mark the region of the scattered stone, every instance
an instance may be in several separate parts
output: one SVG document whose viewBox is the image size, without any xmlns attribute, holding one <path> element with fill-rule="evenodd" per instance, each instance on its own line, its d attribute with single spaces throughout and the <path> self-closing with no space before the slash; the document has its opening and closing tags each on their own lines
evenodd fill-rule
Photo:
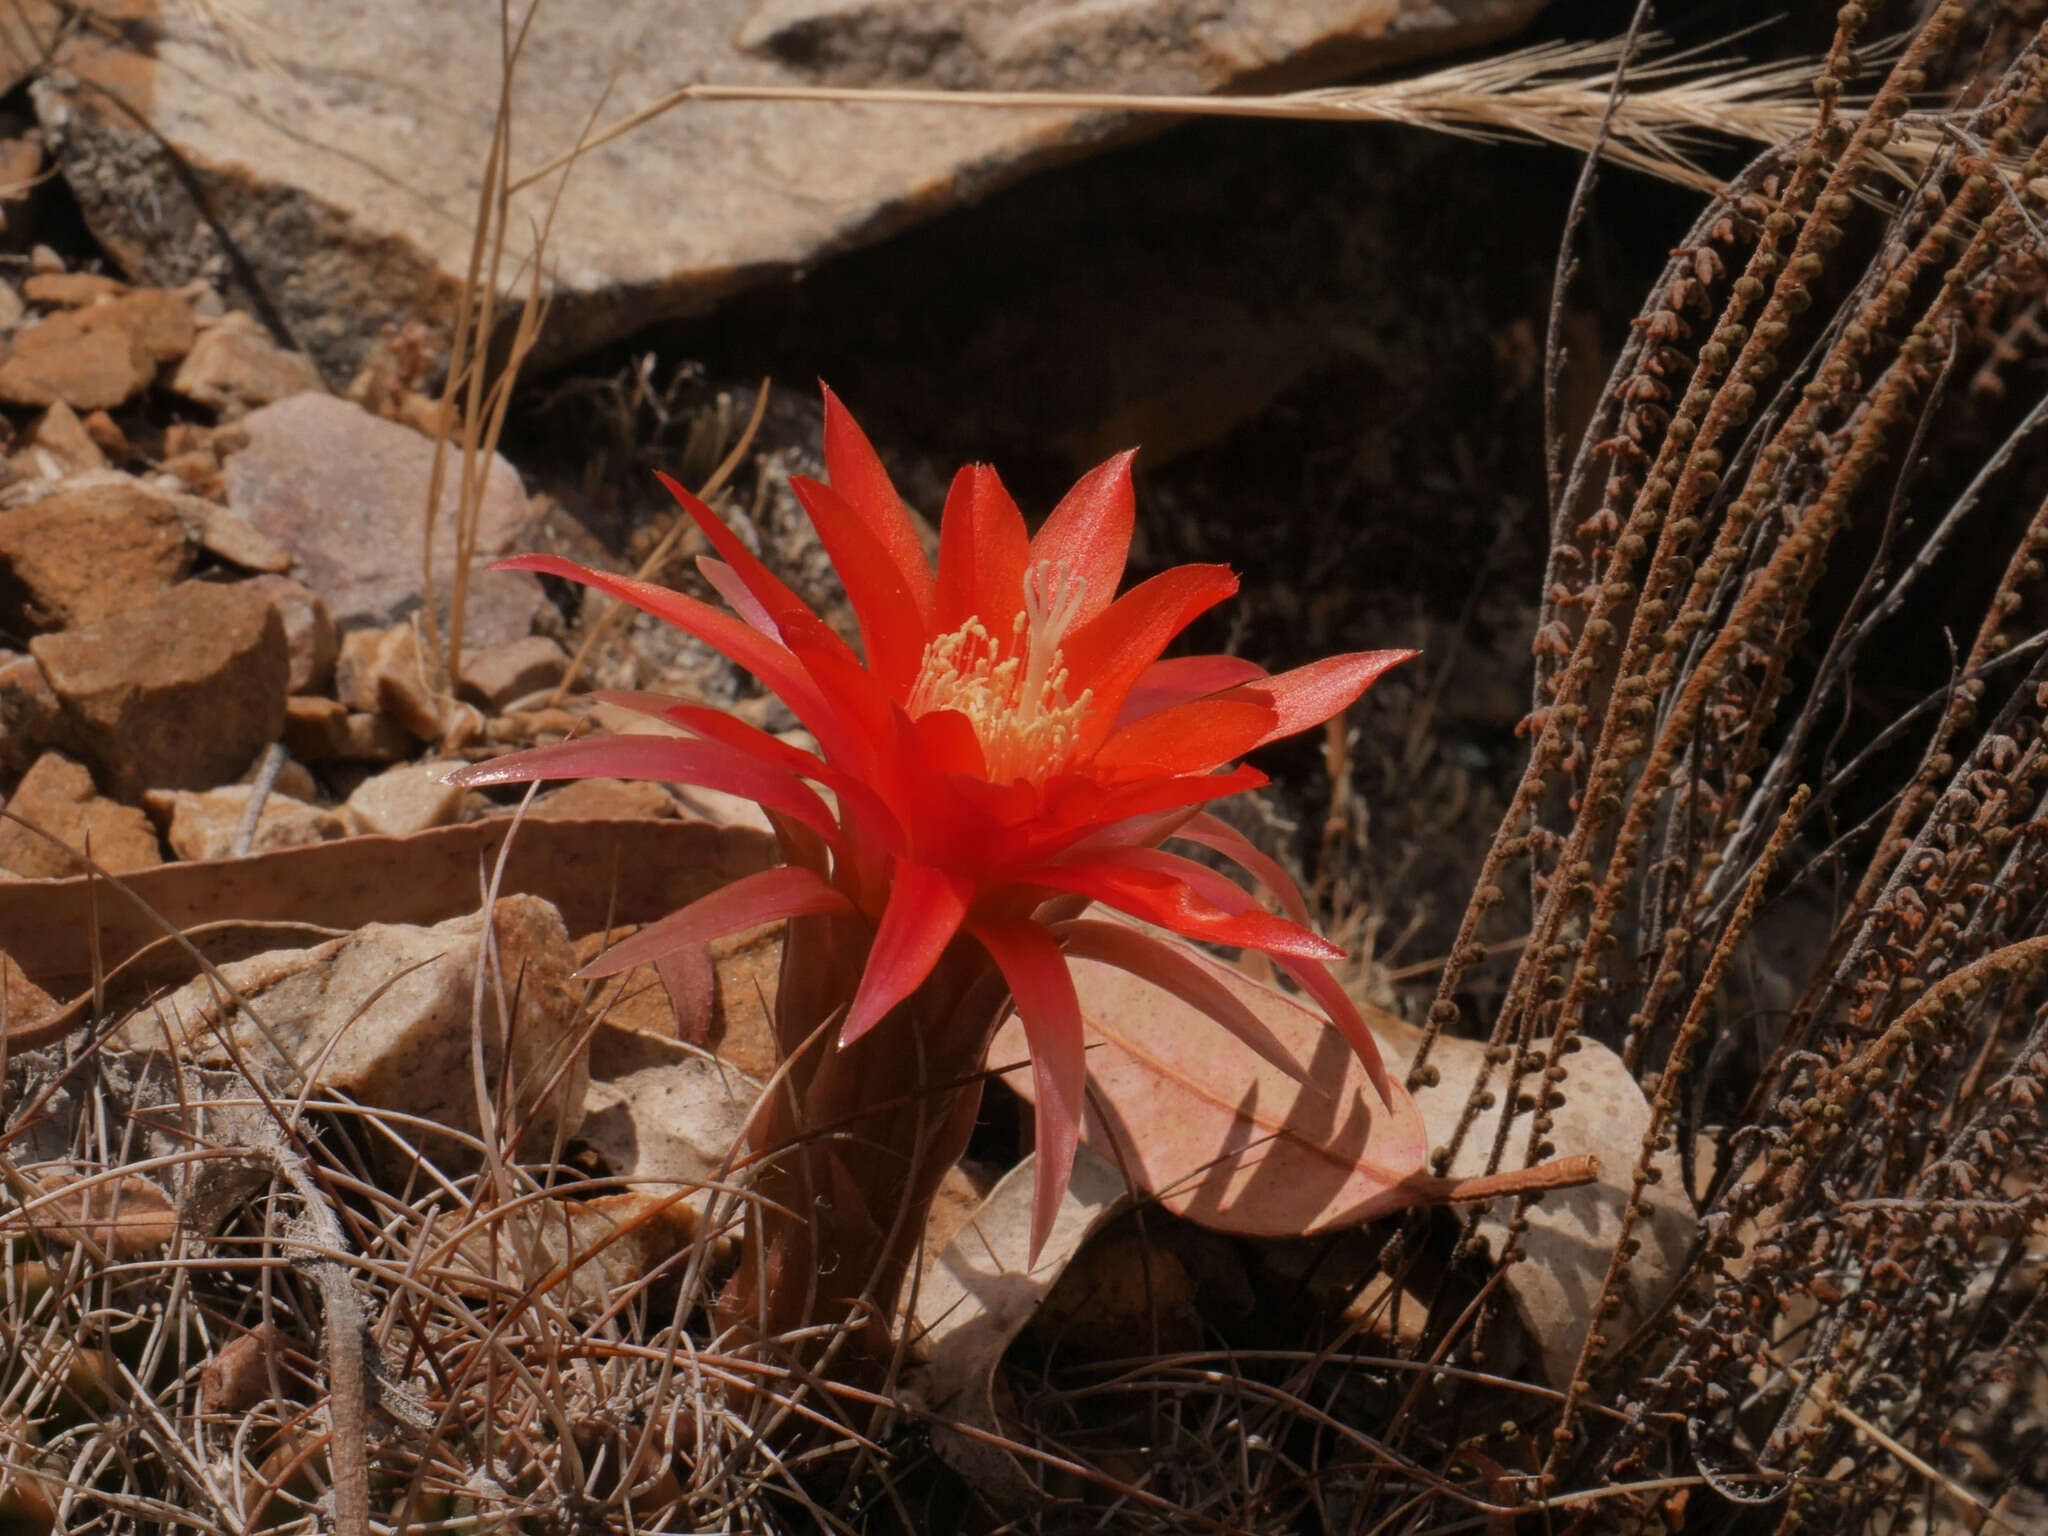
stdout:
<svg viewBox="0 0 2048 1536">
<path fill-rule="evenodd" d="M 69 406 L 60 401 L 50 406 L 18 444 L 8 460 L 17 478 L 59 480 L 70 476 L 104 469 L 108 463 L 99 441 Z M 106 419 L 103 412 L 94 412 L 93 419 Z"/>
<path fill-rule="evenodd" d="M 257 956 L 220 967 L 231 988 L 262 1015 L 260 1025 L 203 976 L 132 1020 L 115 1038 L 124 1047 L 163 1049 L 166 1029 L 197 1067 L 247 1063 L 282 1086 L 294 1086 L 295 1072 L 277 1053 L 284 1048 L 299 1069 L 319 1063 L 315 1088 L 389 1111 L 413 1114 L 473 1135 L 480 1129 L 471 1061 L 472 1013 L 484 921 L 480 912 L 428 928 L 376 923 L 317 948 Z M 582 1122 L 588 1077 L 573 951 L 557 909 L 537 897 L 515 894 L 496 903 L 492 924 L 497 971 L 514 1016 L 501 1022 L 495 1008 L 500 989 L 485 984 L 484 1069 L 494 1086 L 509 1071 L 512 1087 L 504 1096 L 511 1122 L 529 1126 L 524 1148 L 542 1152 Z M 449 1167 L 463 1158 L 457 1145 L 433 1142 L 424 1150 L 437 1166 Z M 509 1065 L 499 1041 L 511 1041 Z"/>
<path fill-rule="evenodd" d="M 161 288 L 142 288 L 98 307 L 113 312 L 117 322 L 133 335 L 157 365 L 174 362 L 186 356 L 196 342 L 196 322 L 188 304 L 178 292 Z"/>
<path fill-rule="evenodd" d="M 90 309 L 60 311 L 25 328 L 14 339 L 12 352 L 0 364 L 0 401 L 19 406 L 46 406 L 61 401 L 80 411 L 121 405 L 145 388 L 155 374 L 155 359 L 116 304 L 100 304 Z"/>
<path fill-rule="evenodd" d="M 283 729 L 289 658 L 282 622 L 269 600 L 234 586 L 186 581 L 148 603 L 114 614 L 98 624 L 34 638 L 30 643 L 80 743 L 113 793 L 131 801 L 150 787 L 206 789 L 230 780 Z"/>
<path fill-rule="evenodd" d="M 0 280 L 0 330 L 11 330 L 21 323 L 26 313 L 25 305 L 12 284 Z"/>
<path fill-rule="evenodd" d="M 414 749 L 414 741 L 410 734 L 389 715 L 379 712 L 349 712 L 344 719 L 341 750 L 336 754 L 341 760 L 364 763 L 382 763 L 397 762 L 409 757 Z"/>
<path fill-rule="evenodd" d="M 24 770 L 44 748 L 68 746 L 68 733 L 61 703 L 34 657 L 14 652 L 0 652 L 0 770 L 11 773 Z"/>
<path fill-rule="evenodd" d="M 496 712 L 519 700 L 562 682 L 571 658 L 555 640 L 541 635 L 531 635 L 476 651 L 463 658 L 462 695 Z"/>
<path fill-rule="evenodd" d="M 226 460 L 225 477 L 229 505 L 297 556 L 299 577 L 326 600 L 340 630 L 389 625 L 421 606 L 421 528 L 435 448 L 426 438 L 331 395 L 302 394 L 254 412 L 243 421 L 249 444 Z M 483 565 L 518 548 L 528 507 L 517 472 L 500 457 L 491 465 L 478 513 L 464 646 L 482 648 L 526 635 L 542 600 L 539 583 L 529 572 L 485 572 Z M 435 584 L 443 610 L 455 564 L 455 498 L 451 474 L 435 537 Z"/>
<path fill-rule="evenodd" d="M 126 479 L 61 488 L 37 501 L 0 512 L 0 626 L 39 631 L 93 624 L 146 603 L 174 585 L 191 568 L 192 552 L 183 521 L 169 502 Z"/>
<path fill-rule="evenodd" d="M 51 750 L 38 757 L 5 808 L 60 840 L 65 847 L 86 853 L 111 874 L 124 874 L 163 863 L 157 836 L 144 812 L 97 795 L 91 774 L 85 766 Z M 81 873 L 82 867 L 45 839 L 12 821 L 0 819 L 0 866 L 24 878 L 60 878 Z"/>
<path fill-rule="evenodd" d="M 59 1005 L 56 999 L 30 979 L 10 956 L 0 950 L 0 1008 L 5 1010 L 5 1033 L 34 1025 L 41 1019 L 57 1012 Z"/>
<path fill-rule="evenodd" d="M 124 432 L 105 410 L 90 412 L 81 424 L 85 436 L 91 443 L 105 454 L 120 458 L 130 456 L 131 447 Z"/>
<path fill-rule="evenodd" d="M 202 792 L 152 790 L 145 795 L 145 805 L 165 834 L 176 857 L 186 860 L 205 860 L 231 857 L 253 790 L 247 785 L 233 785 Z M 346 836 L 347 829 L 340 815 L 274 790 L 265 800 L 247 853 L 258 853 Z"/>
<path fill-rule="evenodd" d="M 189 423 L 174 423 L 165 430 L 158 472 L 177 478 L 188 492 L 218 503 L 225 500 L 225 486 L 221 471 L 222 455 L 246 444 L 246 435 L 236 423 L 203 428 Z"/>
<path fill-rule="evenodd" d="M 529 817 L 547 819 L 650 819 L 679 815 L 676 800 L 660 785 L 649 781 L 592 778 L 573 781 L 540 797 L 528 812 Z"/>
<path fill-rule="evenodd" d="M 275 792 L 312 804 L 321 798 L 320 787 L 304 764 L 289 755 L 288 749 L 273 777 L 272 787 Z M 262 777 L 265 764 L 269 759 L 269 748 L 256 756 L 235 783 L 240 786 L 252 786 Z"/>
<path fill-rule="evenodd" d="M 401 836 L 455 822 L 461 809 L 464 791 L 441 780 L 459 764 L 451 761 L 400 764 L 364 781 L 347 799 L 341 814 L 353 833 Z"/>
<path fill-rule="evenodd" d="M 342 637 L 335 672 L 337 698 L 354 710 L 387 713 L 422 742 L 435 739 L 441 734 L 444 718 L 442 701 L 430 684 L 417 630 L 407 622 L 382 630 L 355 630 Z"/>
<path fill-rule="evenodd" d="M 66 270 L 66 265 L 62 256 L 46 243 L 37 243 L 30 252 L 30 271 L 35 274 L 52 273 L 61 273 Z"/>
<path fill-rule="evenodd" d="M 324 688 L 332 677 L 337 651 L 335 626 L 325 604 L 308 587 L 283 575 L 264 573 L 242 584 L 245 588 L 261 595 L 277 609 L 284 625 L 290 655 L 289 690 L 294 695 L 312 693 Z"/>
<path fill-rule="evenodd" d="M 336 699 L 317 694 L 295 693 L 288 696 L 282 738 L 294 758 L 310 762 L 328 761 L 344 756 L 349 710 Z"/>
<path fill-rule="evenodd" d="M 308 762 L 397 762 L 411 755 L 413 738 L 387 714 L 351 711 L 331 697 L 294 695 L 288 699 L 284 740 L 292 755 Z"/>
<path fill-rule="evenodd" d="M 129 290 L 127 283 L 98 273 L 34 273 L 23 283 L 23 296 L 30 302 L 52 308 L 80 308 L 127 294 Z"/>
<path fill-rule="evenodd" d="M 263 534 L 244 518 L 226 508 L 198 497 L 183 497 L 196 517 L 200 544 L 205 550 L 226 562 L 254 572 L 276 574 L 288 570 L 294 561 L 291 552 Z"/>
<path fill-rule="evenodd" d="M 229 312 L 197 334 L 169 384 L 173 392 L 231 418 L 298 394 L 324 390 L 324 384 L 313 362 L 303 354 L 280 348 L 262 324 L 239 312 Z"/>
<path fill-rule="evenodd" d="M 45 134 L 93 232 L 131 278 L 175 283 L 232 255 L 281 306 L 284 324 L 336 379 L 351 376 L 385 326 L 415 319 L 447 330 L 470 255 L 470 228 L 474 168 L 487 161 L 502 59 L 494 8 L 361 0 L 344 29 L 306 27 L 304 0 L 243 0 L 235 29 L 152 25 L 116 42 L 85 32 L 29 87 Z M 525 60 L 577 59 L 521 101 L 520 138 L 539 155 L 577 143 L 606 91 L 600 122 L 673 89 L 679 60 L 691 78 L 799 86 L 833 82 L 1199 93 L 1277 77 L 1300 87 L 1495 38 L 1537 12 L 1543 0 L 1251 0 L 1195 6 L 1178 0 L 1021 7 L 1012 0 L 784 0 L 678 8 L 666 0 L 624 0 L 620 5 L 544 7 L 527 36 Z M 1114 116 L 1052 111 L 985 113 L 863 103 L 813 107 L 745 101 L 664 114 L 580 161 L 547 246 L 554 285 L 542 366 L 865 240 L 874 240 L 1122 133 Z M 625 40 L 660 25 L 663 47 L 633 51 Z M 246 51 L 233 40 L 243 26 L 265 46 Z M 508 284 L 528 253 L 508 249 Z"/>
<path fill-rule="evenodd" d="M 17 242 L 22 236 L 21 222 L 43 177 L 45 156 L 40 133 L 32 132 L 15 134 L 0 141 L 0 230 L 13 234 Z M 4 43 L 0 43 L 0 53 L 5 51 Z"/>
</svg>

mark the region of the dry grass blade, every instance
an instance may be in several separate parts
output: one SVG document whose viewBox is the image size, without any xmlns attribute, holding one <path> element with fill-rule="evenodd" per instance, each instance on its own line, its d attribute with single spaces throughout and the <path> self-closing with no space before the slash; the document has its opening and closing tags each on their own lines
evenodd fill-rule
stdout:
<svg viewBox="0 0 2048 1536">
<path fill-rule="evenodd" d="M 866 103 L 1005 110 L 1023 109 L 1387 123 L 1458 134 L 1523 138 L 1584 152 L 1597 148 L 1612 161 L 1706 191 L 1719 184 L 1689 158 L 1693 147 L 1714 139 L 1773 145 L 1807 134 L 1817 117 L 1808 89 L 1810 66 L 1735 67 L 1696 52 L 1673 55 L 1630 69 L 1631 90 L 1609 109 L 1611 82 L 1621 44 L 1549 44 L 1450 67 L 1400 81 L 1263 96 L 1137 95 L 1104 92 L 931 90 L 878 87 L 811 87 L 690 84 L 604 127 L 511 183 L 518 191 L 572 165 L 582 155 L 690 101 L 747 100 Z"/>
</svg>

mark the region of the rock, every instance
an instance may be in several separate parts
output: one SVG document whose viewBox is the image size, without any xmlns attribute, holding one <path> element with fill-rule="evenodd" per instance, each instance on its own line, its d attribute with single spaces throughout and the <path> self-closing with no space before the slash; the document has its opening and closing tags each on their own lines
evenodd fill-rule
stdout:
<svg viewBox="0 0 2048 1536">
<path fill-rule="evenodd" d="M 293 695 L 317 692 L 331 680 L 337 652 L 337 638 L 332 618 L 320 597 L 302 584 L 279 574 L 263 574 L 241 585 L 265 598 L 277 609 L 284 625 L 290 657 L 288 688 Z"/>
<path fill-rule="evenodd" d="M 116 304 L 101 304 L 89 309 L 60 311 L 21 330 L 14 339 L 13 350 L 0 364 L 0 402 L 24 406 L 45 406 L 61 401 L 81 411 L 121 405 L 142 390 L 154 376 L 155 359 Z"/>
<path fill-rule="evenodd" d="M 272 786 L 274 792 L 312 804 L 321 798 L 320 786 L 303 763 L 292 757 L 287 749 L 274 774 Z M 261 778 L 270 754 L 266 747 L 235 782 L 237 786 L 252 787 Z"/>
<path fill-rule="evenodd" d="M 287 700 L 283 739 L 290 753 L 301 760 L 314 762 L 330 760 L 341 755 L 340 749 L 345 740 L 345 725 L 349 712 L 339 701 L 321 695 L 302 695 L 294 693 Z"/>
<path fill-rule="evenodd" d="M 0 652 L 0 773 L 23 771 L 46 746 L 67 747 L 69 735 L 61 703 L 34 657 L 14 652 Z"/>
<path fill-rule="evenodd" d="M 41 1019 L 57 1012 L 60 1005 L 51 995 L 29 978 L 6 952 L 0 952 L 0 1008 L 5 1008 L 5 1032 L 11 1032 L 35 1025 Z"/>
<path fill-rule="evenodd" d="M 571 658 L 555 640 L 539 635 L 530 635 L 498 645 L 484 648 L 464 657 L 461 691 L 464 697 L 497 712 L 522 698 L 562 682 Z"/>
<path fill-rule="evenodd" d="M 408 756 L 414 744 L 410 735 L 386 714 L 349 711 L 346 706 L 328 697 L 295 695 L 288 699 L 284 740 L 293 755 L 308 762 L 395 762 Z"/>
<path fill-rule="evenodd" d="M 540 797 L 528 812 L 529 817 L 547 819 L 650 819 L 677 815 L 680 811 L 674 798 L 658 784 L 649 781 L 593 778 L 572 781 Z"/>
<path fill-rule="evenodd" d="M 163 1049 L 167 1030 L 184 1058 L 201 1067 L 245 1064 L 281 1086 L 296 1086 L 297 1070 L 318 1062 L 317 1088 L 384 1110 L 410 1114 L 474 1135 L 480 1128 L 471 1062 L 472 1012 L 483 929 L 481 913 L 426 927 L 375 923 L 318 948 L 261 955 L 220 967 L 235 994 L 261 1013 L 261 1026 L 203 977 L 138 1015 L 115 1036 L 126 1049 Z M 500 988 L 484 985 L 483 1055 L 486 1078 L 495 1087 L 509 1070 L 513 1087 L 500 1098 L 513 1124 L 527 1124 L 524 1148 L 541 1153 L 583 1120 L 587 1076 L 574 956 L 560 914 L 541 898 L 516 894 L 498 901 L 494 912 L 495 966 L 514 1017 L 501 1021 L 496 1010 Z M 438 1167 L 472 1163 L 455 1143 L 434 1141 L 424 1150 Z"/>
<path fill-rule="evenodd" d="M 190 569 L 192 554 L 185 525 L 172 504 L 130 480 L 59 489 L 37 501 L 0 512 L 0 625 L 17 630 L 48 630 L 93 624 L 138 607 L 172 587 Z"/>
<path fill-rule="evenodd" d="M 59 272 L 32 274 L 22 285 L 22 294 L 30 302 L 53 308 L 80 308 L 127 294 L 130 287 L 124 282 L 101 274 Z"/>
<path fill-rule="evenodd" d="M 90 413 L 80 425 L 87 439 L 104 454 L 122 458 L 129 457 L 133 449 L 121 428 L 104 409 Z"/>
<path fill-rule="evenodd" d="M 325 389 L 316 366 L 302 353 L 281 348 L 261 324 L 238 312 L 229 313 L 199 333 L 169 384 L 173 392 L 231 418 L 300 393 Z"/>
<path fill-rule="evenodd" d="M 160 288 L 142 288 L 98 307 L 113 312 L 118 323 L 130 331 L 156 364 L 174 362 L 186 356 L 194 345 L 197 333 L 195 317 L 185 299 L 178 293 Z"/>
<path fill-rule="evenodd" d="M 243 423 L 249 442 L 226 460 L 225 475 L 229 506 L 295 554 L 300 578 L 326 601 L 340 630 L 391 624 L 421 606 L 421 530 L 434 450 L 430 440 L 337 397 L 305 393 L 253 412 Z M 465 648 L 479 648 L 526 635 L 542 600 L 539 582 L 527 572 L 484 572 L 487 561 L 515 551 L 527 520 L 527 502 L 516 471 L 501 458 L 491 465 L 479 513 L 467 613 Z M 455 560 L 455 500 L 451 473 L 435 537 L 435 580 L 443 613 Z"/>
<path fill-rule="evenodd" d="M 430 682 L 417 631 L 407 622 L 384 630 L 354 630 L 342 638 L 335 670 L 336 698 L 356 711 L 387 713 L 421 741 L 433 740 L 441 734 L 444 716 L 442 702 Z"/>
<path fill-rule="evenodd" d="M 475 178 L 487 155 L 500 78 L 500 33 L 494 9 L 361 0 L 343 29 L 304 26 L 302 0 L 245 0 L 236 21 L 266 46 L 247 52 L 202 15 L 165 9 L 133 41 L 82 33 L 30 88 L 44 133 L 92 231 L 132 278 L 171 284 L 245 260 L 300 344 L 337 380 L 351 376 L 385 325 L 417 320 L 446 330 L 468 261 Z M 621 0 L 616 5 L 545 7 L 524 39 L 517 170 L 578 142 L 603 92 L 602 122 L 671 91 L 679 79 L 811 86 L 824 81 L 1197 93 L 1274 80 L 1300 86 L 1498 37 L 1539 10 L 1542 0 L 1250 0 L 1194 7 L 1181 0 L 1020 7 L 1012 0 L 753 0 L 676 8 L 669 0 Z M 584 157 L 571 176 L 547 246 L 555 281 L 548 346 L 537 365 L 712 302 L 742 285 L 871 240 L 1131 128 L 1104 114 L 748 102 L 685 105 Z M 523 242 L 555 184 L 547 180 L 513 208 L 513 238 Z M 526 251 L 514 248 L 504 270 L 509 282 Z M 633 46 L 652 27 L 661 47 Z"/>
<path fill-rule="evenodd" d="M 364 781 L 346 801 L 341 814 L 353 833 L 403 836 L 432 827 L 450 824 L 458 818 L 464 791 L 441 780 L 460 764 L 450 761 L 400 764 Z"/>
<path fill-rule="evenodd" d="M 149 787 L 206 789 L 233 779 L 259 750 L 277 738 L 283 726 L 289 659 L 282 621 L 266 598 L 233 586 L 186 581 L 148 603 L 110 616 L 99 624 L 34 638 L 30 647 L 60 700 L 77 739 L 113 793 L 131 801 Z"/>
<path fill-rule="evenodd" d="M 291 552 L 258 531 L 248 520 L 217 504 L 187 496 L 185 500 L 196 515 L 200 543 L 205 550 L 230 564 L 255 572 L 277 574 L 288 570 L 294 562 Z"/>
<path fill-rule="evenodd" d="M 145 795 L 145 806 L 161 827 L 176 857 L 189 861 L 231 857 L 253 790 L 247 785 L 233 785 L 202 792 L 152 790 Z M 347 829 L 340 815 L 274 790 L 265 800 L 248 852 L 253 854 L 346 836 Z"/>
<path fill-rule="evenodd" d="M 60 840 L 68 848 L 86 852 L 107 871 L 120 875 L 163 863 L 156 833 L 141 810 L 98 796 L 88 768 L 56 752 L 46 752 L 36 760 L 5 808 Z M 12 821 L 0 820 L 0 866 L 26 878 L 59 878 L 81 873 L 83 867 L 34 833 Z"/>
<path fill-rule="evenodd" d="M 21 323 L 26 313 L 25 306 L 19 294 L 11 283 L 0 281 L 0 330 L 12 330 Z"/>
<path fill-rule="evenodd" d="M 45 157 L 40 134 L 32 130 L 25 133 L 16 133 L 0 140 L 0 230 L 10 234 L 17 245 L 32 218 L 32 205 L 37 191 L 44 182 Z"/>
<path fill-rule="evenodd" d="M 107 463 L 103 449 L 72 409 L 61 401 L 51 405 L 9 455 L 9 464 L 18 478 L 60 480 L 72 475 L 104 469 Z"/>
</svg>

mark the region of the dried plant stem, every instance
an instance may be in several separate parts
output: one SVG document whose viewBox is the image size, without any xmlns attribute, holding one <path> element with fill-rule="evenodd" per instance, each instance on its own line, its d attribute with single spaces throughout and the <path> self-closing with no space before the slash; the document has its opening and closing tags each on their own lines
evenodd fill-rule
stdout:
<svg viewBox="0 0 2048 1536">
<path fill-rule="evenodd" d="M 1099 92 L 937 90 L 872 87 L 690 84 L 598 130 L 510 184 L 515 192 L 567 167 L 583 154 L 691 101 L 846 102 L 978 109 L 1101 112 L 1384 123 L 1455 133 L 1525 138 L 1585 152 L 1596 148 L 1612 161 L 1708 191 L 1719 184 L 1689 160 L 1686 147 L 1704 136 L 1772 144 L 1806 135 L 1816 123 L 1816 109 L 1804 92 L 1807 67 L 1731 68 L 1684 54 L 1632 71 L 1638 87 L 1615 103 L 1609 97 L 1618 44 L 1545 45 L 1385 84 L 1331 88 L 1274 96 L 1137 95 Z"/>
</svg>

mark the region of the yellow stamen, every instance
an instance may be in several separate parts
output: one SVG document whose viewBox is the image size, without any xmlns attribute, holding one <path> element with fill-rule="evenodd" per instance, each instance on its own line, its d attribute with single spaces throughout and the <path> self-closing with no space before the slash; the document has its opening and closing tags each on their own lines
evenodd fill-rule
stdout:
<svg viewBox="0 0 2048 1536">
<path fill-rule="evenodd" d="M 1060 642 L 1078 615 L 1085 593 L 1085 580 L 1070 575 L 1064 563 L 1040 563 L 1026 571 L 1022 591 L 1024 609 L 1014 616 L 1007 644 L 999 643 L 977 616 L 970 617 L 956 632 L 929 641 L 907 708 L 913 718 L 943 708 L 965 714 L 979 740 L 991 782 L 1006 783 L 1021 779 L 1040 784 L 1070 761 L 1079 729 L 1093 699 L 1090 690 L 1069 702 Z"/>
</svg>

